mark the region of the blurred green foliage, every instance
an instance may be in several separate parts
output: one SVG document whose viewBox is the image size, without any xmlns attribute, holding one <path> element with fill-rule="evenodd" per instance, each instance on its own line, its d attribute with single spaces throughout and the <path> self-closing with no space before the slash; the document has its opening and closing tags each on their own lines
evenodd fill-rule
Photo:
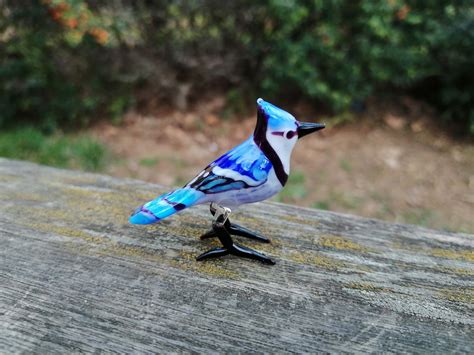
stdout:
<svg viewBox="0 0 474 355">
<path fill-rule="evenodd" d="M 153 167 L 157 165 L 159 161 L 159 159 L 157 158 L 144 158 L 140 160 L 139 163 L 140 166 L 149 167 Z"/>
<path fill-rule="evenodd" d="M 8 158 L 28 160 L 42 164 L 64 168 L 69 168 L 93 171 L 99 171 L 104 168 L 107 156 L 107 152 L 104 146 L 89 137 L 76 136 L 73 138 L 69 136 L 57 133 L 54 135 L 46 135 L 37 129 L 30 127 L 11 130 L 0 134 L 0 156 Z"/>
<path fill-rule="evenodd" d="M 324 210 L 330 210 L 330 202 L 325 200 L 321 201 L 319 201 L 314 203 L 312 206 L 314 208 Z"/>
<path fill-rule="evenodd" d="M 106 116 L 118 120 L 122 112 L 133 103 L 145 106 L 158 100 L 166 100 L 180 106 L 184 101 L 199 97 L 205 91 L 230 90 L 231 103 L 240 110 L 239 99 L 246 95 L 300 97 L 327 106 L 335 112 L 347 110 L 352 104 L 363 102 L 370 96 L 396 92 L 412 94 L 430 102 L 438 108 L 444 117 L 474 132 L 474 72 L 471 67 L 474 56 L 474 4 L 467 0 L 324 0 L 279 0 L 224 2 L 212 0 L 177 1 L 136 1 L 126 0 L 110 2 L 75 0 L 5 0 L 0 2 L 0 75 L 0 128 L 27 120 L 45 128 L 82 125 L 94 118 Z"/>
<path fill-rule="evenodd" d="M 59 125 L 73 128 L 86 124 L 94 116 L 104 114 L 113 117 L 125 107 L 124 101 L 129 101 L 128 89 L 111 63 L 113 58 L 112 47 L 106 46 L 109 40 L 112 24 L 90 11 L 84 1 L 37 1 L 27 0 L 21 2 L 5 1 L 0 2 L 0 11 L 2 18 L 0 22 L 0 127 L 16 126 L 25 121 L 33 123 L 46 131 L 52 131 Z"/>
</svg>

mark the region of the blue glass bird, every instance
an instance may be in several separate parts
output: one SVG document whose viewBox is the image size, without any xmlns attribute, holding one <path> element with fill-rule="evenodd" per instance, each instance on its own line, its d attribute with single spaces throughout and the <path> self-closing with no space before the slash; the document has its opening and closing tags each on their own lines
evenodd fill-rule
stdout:
<svg viewBox="0 0 474 355">
<path fill-rule="evenodd" d="M 324 128 L 325 124 L 299 122 L 289 113 L 260 98 L 257 101 L 257 124 L 252 136 L 210 164 L 193 179 L 183 187 L 164 194 L 136 209 L 129 218 L 131 224 L 147 224 L 154 223 L 192 206 L 210 202 L 210 211 L 215 217 L 211 230 L 200 238 L 218 237 L 223 246 L 209 251 L 197 257 L 199 260 L 231 254 L 258 260 L 268 264 L 274 264 L 273 260 L 259 252 L 235 243 L 230 235 L 238 235 L 264 242 L 271 242 L 259 234 L 230 222 L 228 217 L 232 208 L 245 204 L 266 200 L 279 192 L 287 181 L 290 170 L 290 157 L 297 140 L 308 134 Z"/>
</svg>

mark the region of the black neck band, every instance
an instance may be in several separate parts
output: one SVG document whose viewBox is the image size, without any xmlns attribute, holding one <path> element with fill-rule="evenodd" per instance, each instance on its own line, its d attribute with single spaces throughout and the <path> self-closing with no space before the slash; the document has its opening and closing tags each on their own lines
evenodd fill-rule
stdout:
<svg viewBox="0 0 474 355">
<path fill-rule="evenodd" d="M 279 157 L 275 151 L 271 146 L 266 137 L 267 126 L 268 124 L 268 119 L 262 109 L 258 106 L 257 115 L 257 124 L 254 133 L 254 141 L 261 150 L 270 161 L 274 168 L 277 177 L 283 187 L 285 185 L 288 179 L 288 175 L 284 170 L 283 165 Z"/>
</svg>

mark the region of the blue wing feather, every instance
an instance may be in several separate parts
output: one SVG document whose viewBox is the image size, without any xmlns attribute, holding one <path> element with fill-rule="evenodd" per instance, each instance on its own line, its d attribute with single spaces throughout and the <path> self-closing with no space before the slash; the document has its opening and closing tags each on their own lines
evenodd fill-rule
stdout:
<svg viewBox="0 0 474 355">
<path fill-rule="evenodd" d="M 254 142 L 252 137 L 228 152 L 213 162 L 192 181 L 185 187 L 190 187 L 207 194 L 221 193 L 226 191 L 258 186 L 266 182 L 269 172 L 273 165 Z M 215 168 L 220 168 L 217 174 Z"/>
<path fill-rule="evenodd" d="M 255 143 L 252 136 L 250 138 L 234 148 L 210 164 L 212 166 L 218 166 L 224 169 L 230 169 L 250 178 L 257 181 L 265 180 L 272 166 L 269 160 Z"/>
</svg>

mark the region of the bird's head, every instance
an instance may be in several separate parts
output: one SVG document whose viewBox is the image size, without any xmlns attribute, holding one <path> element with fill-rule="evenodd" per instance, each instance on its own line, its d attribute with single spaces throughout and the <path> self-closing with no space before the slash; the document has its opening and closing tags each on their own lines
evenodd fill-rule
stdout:
<svg viewBox="0 0 474 355">
<path fill-rule="evenodd" d="M 289 158 L 297 140 L 308 134 L 325 128 L 325 124 L 300 122 L 291 114 L 260 98 L 257 101 L 257 124 L 254 133 L 254 140 L 261 148 L 269 144 L 281 159 L 283 164 L 286 165 L 284 160 L 288 160 L 288 166 L 285 172 L 289 174 Z"/>
</svg>

